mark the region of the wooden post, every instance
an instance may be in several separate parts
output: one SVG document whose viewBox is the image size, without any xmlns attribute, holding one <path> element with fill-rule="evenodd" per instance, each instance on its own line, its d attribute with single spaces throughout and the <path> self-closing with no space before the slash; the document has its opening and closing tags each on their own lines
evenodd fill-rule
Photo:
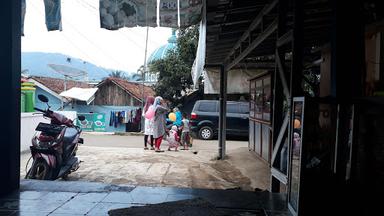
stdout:
<svg viewBox="0 0 384 216">
<path fill-rule="evenodd" d="M 227 92 L 227 72 L 223 65 L 221 65 L 220 68 L 220 94 L 219 101 L 220 99 L 219 119 L 219 159 L 224 159 L 226 150 L 226 112 Z"/>
<path fill-rule="evenodd" d="M 0 195 L 8 194 L 10 192 L 19 188 L 20 170 L 20 85 L 21 63 L 21 1 L 7 0 L 0 1 L 0 13 L 1 15 L 0 24 L 2 28 L 2 33 L 0 36 L 0 72 L 1 87 L 0 96 L 2 100 L 2 106 L 0 106 L 0 110 L 2 114 L 2 124 L 0 124 L 0 130 L 2 133 L 2 140 L 0 144 L 0 151 L 2 155 L 0 158 L 0 168 L 1 172 L 0 185 Z"/>
</svg>

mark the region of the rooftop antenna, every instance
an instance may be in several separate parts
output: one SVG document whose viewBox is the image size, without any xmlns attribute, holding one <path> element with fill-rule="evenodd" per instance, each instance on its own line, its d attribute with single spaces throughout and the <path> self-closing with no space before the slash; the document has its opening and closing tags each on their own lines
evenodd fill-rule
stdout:
<svg viewBox="0 0 384 216">
<path fill-rule="evenodd" d="M 68 78 L 72 79 L 78 77 L 84 76 L 85 77 L 87 76 L 87 72 L 73 67 L 71 67 L 64 65 L 52 64 L 48 64 L 48 66 L 54 70 L 56 72 L 64 76 L 64 91 L 68 90 L 67 89 L 67 82 Z M 61 109 L 64 109 L 64 103 L 62 99 L 61 102 L 62 106 Z"/>
</svg>

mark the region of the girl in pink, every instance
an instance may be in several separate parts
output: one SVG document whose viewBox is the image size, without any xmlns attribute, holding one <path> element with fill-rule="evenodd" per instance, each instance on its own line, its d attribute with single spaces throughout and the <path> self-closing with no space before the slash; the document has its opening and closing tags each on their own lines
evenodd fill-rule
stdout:
<svg viewBox="0 0 384 216">
<path fill-rule="evenodd" d="M 151 150 L 154 150 L 153 143 L 154 140 L 153 135 L 153 121 L 155 120 L 145 118 L 144 127 L 144 150 L 148 150 L 147 144 L 148 142 L 148 137 L 150 141 Z M 142 115 L 144 117 L 150 106 L 152 106 L 154 102 L 154 97 L 150 96 L 148 96 L 146 100 L 146 101 Z"/>
<path fill-rule="evenodd" d="M 177 126 L 174 125 L 169 132 L 169 135 L 167 136 L 167 140 L 169 144 L 168 151 L 172 150 L 170 149 L 174 147 L 176 152 L 179 145 L 179 138 Z"/>
</svg>

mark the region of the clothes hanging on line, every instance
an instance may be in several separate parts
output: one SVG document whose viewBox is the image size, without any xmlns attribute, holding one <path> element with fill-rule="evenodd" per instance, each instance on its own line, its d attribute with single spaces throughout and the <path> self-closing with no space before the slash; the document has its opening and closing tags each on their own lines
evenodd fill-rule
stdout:
<svg viewBox="0 0 384 216">
<path fill-rule="evenodd" d="M 111 111 L 110 113 L 110 117 L 109 126 L 112 126 L 116 128 L 121 124 L 133 124 L 137 128 L 136 124 L 137 125 L 140 125 L 141 121 L 141 112 L 142 114 L 141 108 L 137 109 L 120 111 Z"/>
<path fill-rule="evenodd" d="M 44 0 L 45 8 L 45 16 L 46 26 L 48 31 L 62 30 L 61 10 L 61 0 Z"/>
</svg>

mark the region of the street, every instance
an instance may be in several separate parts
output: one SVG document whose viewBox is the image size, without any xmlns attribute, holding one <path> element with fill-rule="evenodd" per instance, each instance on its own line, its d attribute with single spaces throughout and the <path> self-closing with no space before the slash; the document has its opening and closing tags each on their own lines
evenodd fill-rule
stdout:
<svg viewBox="0 0 384 216">
<path fill-rule="evenodd" d="M 269 168 L 252 153 L 248 151 L 248 142 L 244 141 L 227 141 L 227 154 L 228 156 L 226 160 L 216 160 L 218 148 L 218 140 L 207 141 L 194 139 L 193 147 L 188 151 L 182 150 L 176 151 L 167 151 L 167 142 L 163 140 L 162 148 L 164 152 L 159 153 L 149 150 L 143 150 L 143 136 L 103 135 L 90 134 L 85 133 L 81 136 L 84 138 L 84 144 L 80 146 L 77 155 L 82 162 L 79 169 L 75 172 L 70 174 L 68 180 L 75 181 L 86 181 L 119 184 L 147 186 L 166 186 L 190 188 L 223 189 L 232 189 L 253 190 L 256 188 L 266 189 L 269 185 Z M 28 152 L 21 155 L 21 177 L 25 177 L 25 165 L 31 153 Z"/>
</svg>

